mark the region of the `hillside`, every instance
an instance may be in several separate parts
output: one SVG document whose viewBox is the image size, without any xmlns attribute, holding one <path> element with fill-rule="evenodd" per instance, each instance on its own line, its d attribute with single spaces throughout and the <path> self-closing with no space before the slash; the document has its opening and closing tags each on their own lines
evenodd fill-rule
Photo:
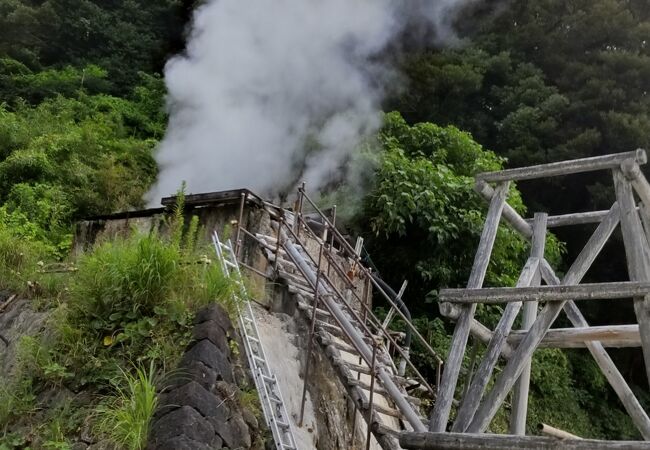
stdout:
<svg viewBox="0 0 650 450">
<path fill-rule="evenodd" d="M 321 10 L 322 27 L 309 21 L 297 28 L 313 29 L 313 41 L 276 48 L 270 36 L 268 60 L 295 53 L 329 54 L 342 47 L 346 58 L 332 57 L 330 83 L 315 59 L 288 59 L 266 73 L 258 72 L 259 54 L 241 51 L 261 39 L 230 40 L 239 28 L 198 33 L 211 17 L 210 1 L 131 1 L 0 0 L 0 322 L 9 299 L 26 311 L 22 320 L 31 324 L 20 344 L 19 370 L 0 385 L 0 448 L 69 448 L 101 407 L 98 399 L 82 399 L 83 408 L 75 413 L 71 397 L 86 390 L 108 402 L 135 377 L 173 370 L 189 337 L 194 313 L 223 295 L 220 274 L 197 270 L 188 261 L 201 258 L 209 251 L 196 244 L 196 225 L 178 218 L 172 236 L 135 237 L 101 245 L 84 255 L 70 255 L 75 223 L 84 218 L 158 205 L 158 188 L 171 196 L 186 180 L 191 187 L 242 179 L 227 189 L 260 186 L 260 194 L 288 206 L 303 177 L 314 181 L 311 186 L 324 206 L 337 203 L 340 221 L 350 233 L 365 237 L 366 261 L 394 288 L 409 280 L 405 298 L 420 331 L 439 354 L 447 351 L 453 327 L 434 306 L 439 288 L 465 287 L 487 208 L 473 189 L 473 176 L 478 172 L 650 148 L 650 46 L 650 8 L 641 0 L 574 0 L 455 2 L 459 10 L 433 34 L 404 10 L 404 21 L 389 38 L 380 33 L 380 12 L 363 27 L 377 42 L 365 42 L 353 23 Z M 545 421 L 584 437 L 634 440 L 640 437 L 603 375 L 585 349 L 538 351 L 533 361 L 529 424 Z M 611 206 L 610 179 L 599 174 L 512 185 L 509 198 L 520 214 L 541 209 L 556 214 Z M 486 279 L 487 286 L 514 286 L 529 245 L 504 226 L 500 231 Z M 615 349 L 612 357 L 646 409 L 650 408 L 650 397 L 640 349 Z M 592 228 L 585 226 L 559 232 L 547 242 L 546 258 L 564 269 L 574 259 Z M 628 277 L 621 250 L 609 246 L 586 278 L 617 281 Z M 233 74 L 230 86 L 212 79 L 212 62 L 178 71 L 208 51 L 199 46 L 208 35 Z M 633 308 L 613 308 L 603 301 L 584 309 L 591 324 L 634 322 Z M 299 147 L 302 153 L 280 153 L 256 160 L 237 146 L 250 139 L 254 150 Z M 413 358 L 424 375 L 434 379 L 433 362 L 415 345 Z M 223 129 L 211 129 L 208 119 L 223 122 L 239 139 L 210 140 Z M 189 161 L 187 180 L 168 178 L 179 159 Z M 502 309 L 482 308 L 477 317 L 494 327 Z M 138 268 L 148 257 L 161 262 L 160 273 L 140 273 Z M 282 18 L 251 14 L 250 20 L 288 28 Z M 179 126 L 188 123 L 207 134 L 193 142 Z M 335 27 L 341 34 L 334 46 L 315 44 Z M 379 318 L 386 314 L 388 306 L 377 297 L 374 307 Z M 493 431 L 505 431 L 508 422 L 502 410 Z M 219 99 L 219 114 L 208 115 L 203 108 Z M 70 398 L 52 403 L 51 392 L 70 392 Z M 241 76 L 237 64 L 253 68 L 250 79 Z M 364 17 L 365 10 L 350 7 L 351 17 Z M 281 110 L 273 103 L 274 91 L 282 101 Z M 394 321 L 395 331 L 404 331 L 404 322 Z M 304 103 L 300 97 L 317 97 L 316 103 Z M 199 112 L 208 125 L 186 112 Z M 320 75 L 308 83 L 303 73 Z M 159 284 L 167 276 L 179 283 Z"/>
</svg>

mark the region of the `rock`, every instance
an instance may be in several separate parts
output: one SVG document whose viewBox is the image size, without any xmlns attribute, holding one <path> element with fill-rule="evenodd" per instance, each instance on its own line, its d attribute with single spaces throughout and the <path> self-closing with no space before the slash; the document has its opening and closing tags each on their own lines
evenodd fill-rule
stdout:
<svg viewBox="0 0 650 450">
<path fill-rule="evenodd" d="M 194 409 L 188 406 L 182 406 L 182 407 L 168 413 L 155 421 L 151 428 L 152 444 L 156 447 L 162 443 L 170 439 L 184 434 L 191 439 L 202 442 L 211 442 L 214 436 L 214 427 Z"/>
<path fill-rule="evenodd" d="M 230 356 L 231 353 L 227 336 L 221 327 L 215 325 L 213 321 L 206 321 L 208 322 L 203 322 L 194 326 L 192 333 L 193 338 L 197 341 L 207 339 L 226 355 Z"/>
<path fill-rule="evenodd" d="M 82 442 L 76 442 L 69 448 L 72 450 L 86 450 L 88 449 L 88 445 L 86 443 Z"/>
<path fill-rule="evenodd" d="M 243 408 L 242 411 L 242 418 L 243 418 L 245 422 L 252 431 L 256 431 L 259 429 L 259 425 L 258 421 L 256 417 L 251 410 L 247 408 Z"/>
<path fill-rule="evenodd" d="M 221 327 L 226 335 L 231 335 L 234 330 L 228 314 L 219 304 L 215 303 L 197 312 L 194 321 L 195 325 L 210 321 Z"/>
<path fill-rule="evenodd" d="M 212 343 L 206 339 L 197 342 L 190 350 L 186 352 L 181 361 L 181 367 L 189 367 L 193 361 L 197 361 L 202 363 L 208 367 L 214 369 L 217 374 L 217 379 L 222 379 L 231 382 L 233 381 L 233 376 L 231 364 L 227 356 Z"/>
<path fill-rule="evenodd" d="M 198 383 L 194 381 L 190 382 L 160 396 L 160 407 L 163 411 L 177 408 L 183 405 L 192 407 L 204 417 L 217 416 L 224 417 L 228 417 L 229 409 L 225 402 L 222 399 L 211 393 Z"/>
<path fill-rule="evenodd" d="M 224 445 L 232 449 L 241 448 L 248 449 L 251 445 L 251 438 L 249 430 L 241 415 L 236 414 L 230 419 L 226 421 L 221 418 L 213 417 L 209 419 L 214 428 L 215 432 L 219 435 L 222 440 Z"/>
<path fill-rule="evenodd" d="M 217 446 L 210 445 L 191 439 L 184 435 L 182 435 L 167 440 L 161 443 L 154 447 L 151 447 L 151 450 L 206 450 L 217 449 L 221 448 L 221 445 Z"/>
<path fill-rule="evenodd" d="M 195 381 L 209 391 L 213 390 L 217 382 L 217 372 L 199 361 L 191 361 L 186 365 L 181 367 L 174 372 L 163 391 L 168 392 L 191 381 Z"/>
</svg>

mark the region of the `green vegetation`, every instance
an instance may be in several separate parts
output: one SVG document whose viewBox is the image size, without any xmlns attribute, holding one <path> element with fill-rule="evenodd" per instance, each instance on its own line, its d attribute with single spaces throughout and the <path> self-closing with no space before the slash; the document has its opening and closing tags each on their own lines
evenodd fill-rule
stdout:
<svg viewBox="0 0 650 450">
<path fill-rule="evenodd" d="M 218 266 L 201 259 L 196 237 L 187 234 L 198 232 L 194 218 L 184 233 L 183 218 L 178 216 L 169 222 L 170 229 L 182 231 L 167 239 L 156 234 L 144 235 L 137 234 L 100 245 L 92 252 L 82 256 L 78 262 L 78 271 L 67 276 L 64 284 L 70 288 L 51 315 L 48 338 L 23 337 L 19 345 L 18 366 L 11 381 L 0 392 L 0 430 L 31 429 L 27 434 L 32 445 L 53 445 L 80 428 L 84 415 L 65 417 L 69 422 L 66 426 L 56 421 L 64 418 L 41 413 L 43 397 L 53 390 L 65 389 L 101 394 L 101 400 L 97 405 L 97 398 L 88 399 L 81 405 L 73 405 L 92 417 L 97 436 L 112 441 L 122 448 L 139 449 L 144 447 L 150 420 L 156 405 L 156 389 L 161 388 L 164 372 L 175 367 L 189 341 L 193 315 L 198 308 L 219 300 L 227 310 L 234 311 L 231 296 L 233 285 L 230 279 L 224 276 Z M 8 441 L 13 435 L 7 434 L 0 442 Z"/>
<path fill-rule="evenodd" d="M 126 371 L 122 371 L 121 382 L 114 382 L 115 394 L 109 397 L 97 407 L 96 412 L 98 416 L 98 426 L 100 433 L 109 436 L 111 441 L 119 444 L 121 449 L 138 450 L 145 448 L 151 419 L 157 405 L 157 397 L 156 388 L 157 384 L 155 366 L 152 361 L 148 368 L 136 367 L 134 375 Z"/>
<path fill-rule="evenodd" d="M 165 130 L 164 89 L 160 71 L 169 54 L 183 48 L 182 30 L 196 1 L 192 1 L 0 0 L 0 292 L 33 298 L 36 310 L 51 309 L 52 337 L 22 339 L 15 377 L 0 387 L 0 448 L 63 448 L 97 407 L 97 399 L 42 406 L 46 393 L 55 389 L 87 390 L 104 396 L 99 408 L 112 409 L 114 416 L 100 413 L 103 433 L 124 447 L 137 448 L 145 431 L 152 373 L 173 367 L 187 338 L 193 310 L 214 299 L 228 302 L 231 286 L 215 265 L 201 264 L 198 219 L 181 223 L 182 203 L 168 225 L 171 237 L 134 236 L 103 244 L 77 261 L 78 273 L 43 274 L 49 263 L 67 261 L 74 222 L 80 218 L 144 206 L 143 197 L 158 172 L 152 153 Z M 510 2 L 496 13 L 489 2 L 472 2 L 460 16 L 461 44 L 452 48 L 410 47 L 408 40 L 385 53 L 402 68 L 406 83 L 395 88 L 384 105 L 386 122 L 379 135 L 380 151 L 370 152 L 374 169 L 360 213 L 350 220 L 365 235 L 372 262 L 392 286 L 410 280 L 406 297 L 418 327 L 436 349 L 445 355 L 451 327 L 436 314 L 437 289 L 465 285 L 482 224 L 486 204 L 472 192 L 472 176 L 480 171 L 649 147 L 650 9 L 641 0 L 542 0 L 535 2 Z M 537 352 L 534 360 L 529 424 L 542 419 L 586 437 L 638 438 L 617 399 L 585 350 Z M 610 206 L 602 185 L 611 181 L 598 174 L 511 186 L 510 201 L 521 214 L 542 210 L 558 213 Z M 513 285 L 526 255 L 528 245 L 505 227 L 500 229 L 486 280 L 487 285 Z M 635 350 L 621 349 L 611 354 L 646 407 L 650 402 L 641 360 Z M 581 227 L 548 240 L 546 257 L 564 268 L 578 249 L 561 241 L 582 243 L 587 230 Z M 591 323 L 632 322 L 632 311 L 622 308 L 611 309 L 603 301 L 584 310 Z M 599 279 L 623 279 L 626 275 L 619 253 L 600 259 L 589 275 Z M 482 322 L 493 325 L 502 310 L 485 306 L 477 311 Z M 424 373 L 433 377 L 433 364 L 417 346 L 412 350 Z M 494 431 L 505 431 L 507 406 L 493 425 Z M 119 396 L 142 393 L 137 405 Z"/>
</svg>

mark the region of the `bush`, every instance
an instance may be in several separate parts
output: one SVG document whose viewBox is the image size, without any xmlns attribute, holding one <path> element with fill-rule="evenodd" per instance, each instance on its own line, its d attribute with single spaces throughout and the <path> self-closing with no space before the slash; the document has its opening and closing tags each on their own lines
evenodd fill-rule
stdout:
<svg viewBox="0 0 650 450">
<path fill-rule="evenodd" d="M 153 315 L 155 306 L 161 304 L 168 297 L 179 276 L 179 254 L 154 235 L 144 237 L 140 236 L 103 244 L 80 262 L 76 285 L 74 287 L 71 305 L 72 315 L 83 326 L 88 326 L 95 330 L 111 333 L 140 317 Z"/>
<path fill-rule="evenodd" d="M 43 249 L 37 244 L 21 238 L 15 234 L 0 221 L 0 289 L 6 289 L 16 293 L 22 293 L 26 292 L 28 287 L 27 283 L 35 274 L 37 267 L 37 263 L 43 255 Z"/>
</svg>

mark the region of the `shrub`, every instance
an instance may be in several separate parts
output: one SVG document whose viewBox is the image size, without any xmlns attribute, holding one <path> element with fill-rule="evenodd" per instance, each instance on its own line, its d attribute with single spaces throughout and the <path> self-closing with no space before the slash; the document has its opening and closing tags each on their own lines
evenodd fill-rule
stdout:
<svg viewBox="0 0 650 450">
<path fill-rule="evenodd" d="M 71 306 L 71 317 L 79 326 L 110 334 L 143 316 L 153 316 L 155 306 L 161 304 L 169 297 L 174 285 L 178 281 L 180 257 L 176 249 L 166 245 L 156 235 L 135 237 L 103 244 L 92 253 L 81 260 L 72 296 Z"/>
<path fill-rule="evenodd" d="M 19 293 L 25 292 L 27 288 L 27 281 L 34 276 L 37 268 L 37 263 L 42 254 L 41 247 L 36 244 L 21 238 L 13 233 L 8 227 L 0 223 L 0 289 L 7 289 Z"/>
<path fill-rule="evenodd" d="M 145 448 L 151 419 L 157 405 L 156 386 L 156 373 L 153 360 L 147 368 L 140 366 L 134 367 L 135 375 L 120 368 L 121 378 L 114 382 L 114 395 L 105 398 L 96 409 L 98 431 L 116 444 L 121 448 L 132 450 L 139 450 Z"/>
</svg>

